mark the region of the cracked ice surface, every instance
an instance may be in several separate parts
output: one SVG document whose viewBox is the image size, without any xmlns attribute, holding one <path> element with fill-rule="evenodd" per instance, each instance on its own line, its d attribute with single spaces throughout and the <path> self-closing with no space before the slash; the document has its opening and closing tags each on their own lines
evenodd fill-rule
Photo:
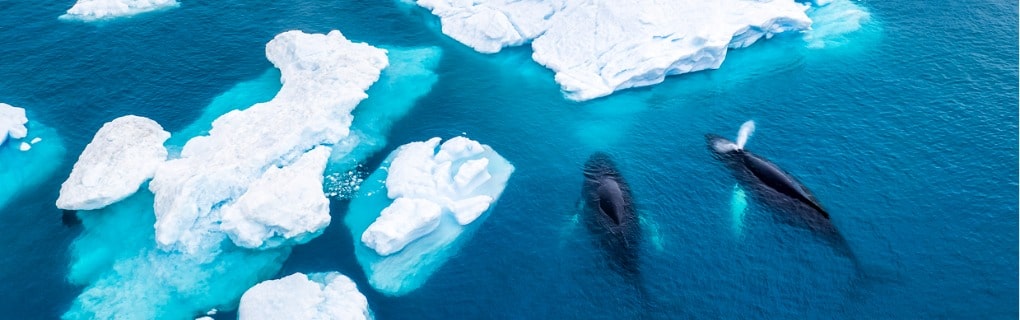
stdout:
<svg viewBox="0 0 1020 320">
<path fill-rule="evenodd" d="M 483 0 L 473 1 L 437 0 L 417 0 L 416 4 L 427 9 L 440 18 L 443 33 L 479 52 L 494 53 L 505 47 L 531 43 L 534 61 L 556 72 L 555 79 L 567 97 L 573 100 L 587 100 L 605 96 L 622 89 L 652 85 L 662 82 L 666 76 L 719 68 L 729 49 L 746 47 L 761 39 L 788 32 L 801 32 L 826 26 L 812 26 L 812 20 L 805 12 L 810 6 L 790 0 L 729 0 L 715 1 L 681 0 L 668 1 L 646 0 L 615 2 L 575 0 Z M 816 1 L 815 6 L 833 5 L 828 1 Z"/>
<path fill-rule="evenodd" d="M 198 136 L 188 141 L 181 151 L 180 158 L 168 161 L 158 169 L 149 187 L 155 195 L 156 239 L 161 248 L 195 252 L 217 244 L 218 224 L 221 219 L 220 207 L 237 199 L 270 167 L 288 165 L 319 144 L 333 145 L 348 135 L 354 107 L 367 96 L 365 92 L 378 78 L 381 70 L 387 66 L 386 52 L 362 43 L 349 42 L 338 30 L 325 35 L 288 31 L 277 36 L 266 45 L 267 58 L 280 69 L 283 86 L 273 99 L 241 111 L 231 111 L 214 121 L 208 136 Z"/>
<path fill-rule="evenodd" d="M 368 177 L 351 203 L 345 222 L 351 230 L 357 259 L 365 271 L 371 285 L 384 294 L 395 296 L 405 294 L 421 286 L 446 260 L 450 258 L 480 225 L 504 189 L 514 167 L 488 146 L 463 137 L 455 137 L 440 145 L 440 138 L 405 144 L 389 155 L 377 171 Z"/>
</svg>

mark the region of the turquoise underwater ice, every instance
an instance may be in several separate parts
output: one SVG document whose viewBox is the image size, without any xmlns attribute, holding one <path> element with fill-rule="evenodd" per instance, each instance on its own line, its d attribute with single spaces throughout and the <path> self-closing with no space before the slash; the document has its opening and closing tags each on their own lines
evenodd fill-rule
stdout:
<svg viewBox="0 0 1020 320">
<path fill-rule="evenodd" d="M 191 319 L 217 307 L 216 319 L 236 318 L 230 311 L 242 291 L 254 283 L 298 272 L 340 271 L 356 281 L 378 319 L 535 317 L 564 319 L 613 318 L 722 318 L 747 317 L 808 319 L 907 318 L 1008 318 L 1016 316 L 1017 250 L 1017 4 L 1006 2 L 927 2 L 835 1 L 807 12 L 817 24 L 808 34 L 778 36 L 729 53 L 721 69 L 669 77 L 659 85 L 622 91 L 605 98 L 584 102 L 565 101 L 550 71 L 533 62 L 528 46 L 483 56 L 441 34 L 438 19 L 418 7 L 392 1 L 339 1 L 289 2 L 182 2 L 177 8 L 94 24 L 58 20 L 72 3 L 12 1 L 0 5 L 10 19 L 0 19 L 0 101 L 29 109 L 30 126 L 44 138 L 25 154 L 9 143 L 0 147 L 0 234 L 6 243 L 0 259 L 0 310 L 9 318 L 73 318 L 119 314 L 125 317 Z M 332 225 L 317 239 L 288 251 L 258 252 L 225 245 L 215 257 L 202 262 L 162 253 L 153 244 L 152 194 L 143 185 L 134 196 L 105 209 L 78 213 L 82 225 L 63 225 L 53 201 L 77 156 L 104 122 L 129 113 L 153 118 L 175 135 L 166 143 L 173 155 L 189 137 L 204 134 L 212 120 L 226 112 L 271 99 L 280 88 L 279 73 L 264 60 L 265 41 L 292 28 L 320 34 L 337 28 L 350 38 L 388 49 L 391 65 L 356 110 L 353 128 L 362 144 L 331 159 L 325 189 L 335 191 L 331 205 Z M 363 205 L 379 207 L 384 199 L 352 196 L 377 189 L 379 176 L 368 177 L 395 147 L 411 141 L 465 135 L 495 148 L 517 168 L 500 201 L 466 240 L 460 242 L 416 289 L 394 296 L 374 289 L 358 259 L 352 230 L 344 222 Z M 641 252 L 640 266 L 650 299 L 639 300 L 630 283 L 605 271 L 603 255 L 582 229 L 571 230 L 581 183 L 580 164 L 595 151 L 611 152 L 632 186 L 643 224 L 658 226 Z M 760 205 L 751 193 L 735 190 L 733 177 L 705 150 L 704 133 L 730 136 L 737 124 L 754 118 L 760 130 L 748 148 L 787 169 L 817 195 L 871 277 L 860 277 L 853 264 L 811 233 L 780 222 L 783 212 Z M 407 60 L 400 77 L 389 75 Z"/>
<path fill-rule="evenodd" d="M 85 230 L 72 245 L 73 262 L 69 276 L 71 283 L 87 286 L 63 318 L 67 319 L 119 317 L 173 319 L 193 317 L 214 310 L 232 310 L 245 290 L 277 273 L 291 251 L 289 247 L 266 250 L 251 250 L 238 247 L 224 240 L 215 251 L 190 254 L 159 249 L 154 238 L 153 194 L 143 185 L 135 195 L 121 202 L 99 210 L 78 212 Z M 382 146 L 370 144 L 384 142 L 388 126 L 414 105 L 414 100 L 426 93 L 436 77 L 432 70 L 440 53 L 436 48 L 412 49 L 390 49 L 391 62 L 368 93 L 375 97 L 362 102 L 368 107 L 356 113 L 376 122 L 354 122 L 351 132 L 357 132 L 357 139 L 370 142 L 365 147 L 359 146 L 335 160 L 332 166 L 346 170 L 357 163 L 348 157 L 366 157 Z M 241 110 L 253 104 L 271 99 L 274 92 L 280 88 L 279 71 L 271 70 L 255 79 L 238 84 L 215 98 L 196 121 L 172 135 L 166 144 L 173 154 L 179 152 L 182 143 L 193 137 L 207 134 L 214 119 L 232 110 Z"/>
</svg>

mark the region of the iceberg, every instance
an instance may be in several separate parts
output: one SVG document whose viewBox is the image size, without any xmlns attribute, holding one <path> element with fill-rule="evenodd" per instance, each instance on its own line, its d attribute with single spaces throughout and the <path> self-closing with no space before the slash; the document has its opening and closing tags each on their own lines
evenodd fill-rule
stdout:
<svg viewBox="0 0 1020 320">
<path fill-rule="evenodd" d="M 351 202 L 344 222 L 352 233 L 357 259 L 368 277 L 369 283 L 382 293 L 393 296 L 405 294 L 421 286 L 446 260 L 450 258 L 480 225 L 503 191 L 514 167 L 490 147 L 464 137 L 455 137 L 440 145 L 440 138 L 406 144 L 393 151 L 367 179 Z"/>
<path fill-rule="evenodd" d="M 746 47 L 763 38 L 770 38 L 776 34 L 809 30 L 813 21 L 805 13 L 809 6 L 790 0 L 657 1 L 653 0 L 640 0 L 636 2 L 592 2 L 577 0 L 540 1 L 492 0 L 465 1 L 443 0 L 417 0 L 416 4 L 427 9 L 440 18 L 443 33 L 479 52 L 494 53 L 505 47 L 531 43 L 533 60 L 555 72 L 555 79 L 569 99 L 581 101 L 605 96 L 622 89 L 652 85 L 662 82 L 666 76 L 719 68 L 729 49 Z"/>
<path fill-rule="evenodd" d="M 261 282 L 245 292 L 241 298 L 238 313 L 238 320 L 302 319 L 311 320 L 346 319 L 371 319 L 372 315 L 366 297 L 358 291 L 355 283 L 347 277 L 337 272 L 308 274 L 296 273 L 280 279 Z"/>
<path fill-rule="evenodd" d="M 245 290 L 277 273 L 293 247 L 318 235 L 329 222 L 327 201 L 322 190 L 322 176 L 333 145 L 348 135 L 352 109 L 366 96 L 365 91 L 379 76 L 380 70 L 388 65 L 385 51 L 365 44 L 352 43 L 336 30 L 326 35 L 291 31 L 280 34 L 267 44 L 267 56 L 280 70 L 279 91 L 271 100 L 227 112 L 205 127 L 206 113 L 171 142 L 191 136 L 182 146 L 170 145 L 167 149 L 178 150 L 173 158 L 159 165 L 152 179 L 132 196 L 101 209 L 79 212 L 84 230 L 72 245 L 72 263 L 68 281 L 86 287 L 62 318 L 194 319 L 212 308 L 233 311 Z"/>
<path fill-rule="evenodd" d="M 0 103 L 0 145 L 4 144 L 8 137 L 15 139 L 24 139 L 28 132 L 28 128 L 24 125 L 28 122 L 24 108 L 17 108 L 5 103 Z"/>
<path fill-rule="evenodd" d="M 386 51 L 361 43 L 353 43 L 335 30 L 326 35 L 290 31 L 279 34 L 265 46 L 267 57 L 281 72 L 281 89 L 272 100 L 254 105 L 244 110 L 230 111 L 214 121 L 208 135 L 191 138 L 180 151 L 180 158 L 169 160 L 158 168 L 148 188 L 155 194 L 156 239 L 162 249 L 190 252 L 206 251 L 224 235 L 219 229 L 223 207 L 237 199 L 269 168 L 289 165 L 318 145 L 333 145 L 348 136 L 354 107 L 367 96 L 365 92 L 378 78 L 381 70 L 387 66 Z"/>
<path fill-rule="evenodd" d="M 65 14 L 60 16 L 60 19 L 67 20 L 76 20 L 86 22 L 90 22 L 134 15 L 141 13 L 178 7 L 179 3 L 175 0 L 78 0 Z"/>
<path fill-rule="evenodd" d="M 239 246 L 247 248 L 272 248 L 284 245 L 295 245 L 304 243 L 317 236 L 330 224 L 329 202 L 322 190 L 324 169 L 330 153 L 330 148 L 320 146 L 305 154 L 293 164 L 283 168 L 271 167 L 257 180 L 250 185 L 247 191 L 234 202 L 223 207 L 220 228 Z"/>
<path fill-rule="evenodd" d="M 167 151 L 163 144 L 170 136 L 158 123 L 147 118 L 130 115 L 112 120 L 101 127 L 79 157 L 66 181 L 62 184 L 59 197 L 55 203 L 58 208 L 72 210 L 91 210 L 98 209 L 119 201 L 135 193 L 142 184 L 153 176 L 157 167 L 166 160 Z"/>
</svg>

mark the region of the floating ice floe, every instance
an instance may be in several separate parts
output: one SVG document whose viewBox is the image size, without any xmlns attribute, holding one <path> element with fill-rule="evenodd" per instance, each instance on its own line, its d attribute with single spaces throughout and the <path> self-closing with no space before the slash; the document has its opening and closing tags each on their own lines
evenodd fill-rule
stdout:
<svg viewBox="0 0 1020 320">
<path fill-rule="evenodd" d="M 28 121 L 25 111 L 23 108 L 14 107 L 5 103 L 0 103 L 0 145 L 3 145 L 8 138 L 19 139 L 25 138 L 27 134 L 27 127 L 25 126 Z"/>
<path fill-rule="evenodd" d="M 158 169 L 149 187 L 155 195 L 156 239 L 161 248 L 189 252 L 203 251 L 221 235 L 222 207 L 241 197 L 269 168 L 287 166 L 318 145 L 333 145 L 348 135 L 354 107 L 367 96 L 365 92 L 387 65 L 386 52 L 368 45 L 349 41 L 337 30 L 325 35 L 289 31 L 276 36 L 266 47 L 267 58 L 280 69 L 283 86 L 272 100 L 254 105 L 242 111 L 231 111 L 215 120 L 207 136 L 200 136 L 190 139 L 181 150 L 180 158 L 168 161 Z M 234 234 L 231 239 L 247 239 L 261 237 Z M 320 198 L 309 196 L 287 201 L 303 199 L 318 202 Z M 285 201 L 285 205 L 302 206 L 306 205 Z M 321 196 L 321 187 L 315 191 Z M 233 229 L 240 233 L 246 229 Z"/>
<path fill-rule="evenodd" d="M 59 19 L 72 20 L 76 20 L 88 22 L 131 16 L 141 13 L 178 7 L 179 3 L 175 0 L 79 0 Z"/>
<path fill-rule="evenodd" d="M 345 276 L 336 272 L 308 274 L 296 273 L 280 279 L 261 282 L 244 293 L 240 300 L 238 319 L 243 320 L 298 319 L 311 320 L 350 319 L 371 319 L 372 315 L 365 296 L 358 291 L 355 283 Z"/>
<path fill-rule="evenodd" d="M 157 168 L 166 160 L 167 151 L 163 144 L 170 136 L 158 123 L 147 118 L 130 115 L 112 120 L 101 127 L 79 157 L 66 181 L 62 184 L 59 197 L 56 202 L 57 208 L 73 210 L 92 210 L 101 208 L 121 200 L 135 193 L 142 184 L 153 176 Z"/>
<path fill-rule="evenodd" d="M 574 0 L 537 1 L 499 0 L 458 1 L 452 0 L 417 0 L 416 4 L 427 9 L 440 18 L 443 33 L 479 52 L 494 53 L 506 47 L 531 43 L 534 61 L 556 72 L 555 79 L 568 98 L 574 100 L 587 100 L 605 96 L 622 89 L 652 85 L 662 82 L 666 76 L 719 68 L 729 49 L 746 47 L 763 38 L 770 38 L 777 34 L 810 30 L 813 21 L 804 13 L 810 6 L 791 0 L 733 0 L 711 1 L 689 0 L 664 1 L 650 0 L 606 2 Z M 815 5 L 826 5 L 829 1 L 817 1 Z"/>
<path fill-rule="evenodd" d="M 368 177 L 351 204 L 344 221 L 352 232 L 357 259 L 367 274 L 370 284 L 385 295 L 400 295 L 420 287 L 470 236 L 481 224 L 486 214 L 502 193 L 514 167 L 488 146 L 463 137 L 455 137 L 440 145 L 440 138 L 406 144 L 391 153 L 378 170 Z"/>
<path fill-rule="evenodd" d="M 267 56 L 280 70 L 281 89 L 270 101 L 231 111 L 215 119 L 206 135 L 193 136 L 183 147 L 171 146 L 180 156 L 161 164 L 147 187 L 129 198 L 99 210 L 79 212 L 85 230 L 74 243 L 70 282 L 86 287 L 63 317 L 67 319 L 89 318 L 178 319 L 199 317 L 211 308 L 233 310 L 243 291 L 278 272 L 293 245 L 316 237 L 329 222 L 328 210 L 321 185 L 323 170 L 333 145 L 348 135 L 352 109 L 366 96 L 365 92 L 388 62 L 384 51 L 365 44 L 352 43 L 336 30 L 326 35 L 290 31 L 277 36 L 267 44 Z"/>
</svg>

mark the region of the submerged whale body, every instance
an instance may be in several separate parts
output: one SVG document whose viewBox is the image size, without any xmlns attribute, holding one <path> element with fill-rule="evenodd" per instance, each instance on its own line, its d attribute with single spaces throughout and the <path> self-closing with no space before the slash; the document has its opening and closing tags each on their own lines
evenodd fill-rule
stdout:
<svg viewBox="0 0 1020 320">
<path fill-rule="evenodd" d="M 720 136 L 710 134 L 706 136 L 709 144 L 717 154 L 721 156 L 733 167 L 742 168 L 762 185 L 803 204 L 813 209 L 825 219 L 829 219 L 829 214 L 820 204 L 811 192 L 792 176 L 768 160 L 741 148 L 729 149 L 725 147 L 721 149 L 716 146 L 734 143 Z"/>
<path fill-rule="evenodd" d="M 747 188 L 755 198 L 770 206 L 781 209 L 790 215 L 780 215 L 778 219 L 792 225 L 806 227 L 818 233 L 841 254 L 849 257 L 856 266 L 860 263 L 850 249 L 849 245 L 832 223 L 829 214 L 809 190 L 791 175 L 766 159 L 744 149 L 744 145 L 754 129 L 754 121 L 748 121 L 741 128 L 737 143 L 713 134 L 706 134 L 706 141 L 711 152 L 731 170 L 737 180 Z"/>
<path fill-rule="evenodd" d="M 633 204 L 631 190 L 608 154 L 599 152 L 590 156 L 584 166 L 584 180 L 582 190 L 582 195 L 584 199 L 584 221 L 588 229 L 595 237 L 599 244 L 615 261 L 615 265 L 621 268 L 625 274 L 637 275 L 637 254 L 640 237 L 639 222 Z"/>
<path fill-rule="evenodd" d="M 752 187 L 763 187 L 768 190 L 754 190 L 758 191 L 771 191 L 808 207 L 813 211 L 812 215 L 819 215 L 822 220 L 829 221 L 829 214 L 819 203 L 812 193 L 792 176 L 773 163 L 743 148 L 755 129 L 755 121 L 747 121 L 740 128 L 736 142 L 731 141 L 715 134 L 706 134 L 706 140 L 710 151 L 727 164 L 741 182 L 752 185 Z M 775 197 L 766 197 L 767 200 Z"/>
</svg>

